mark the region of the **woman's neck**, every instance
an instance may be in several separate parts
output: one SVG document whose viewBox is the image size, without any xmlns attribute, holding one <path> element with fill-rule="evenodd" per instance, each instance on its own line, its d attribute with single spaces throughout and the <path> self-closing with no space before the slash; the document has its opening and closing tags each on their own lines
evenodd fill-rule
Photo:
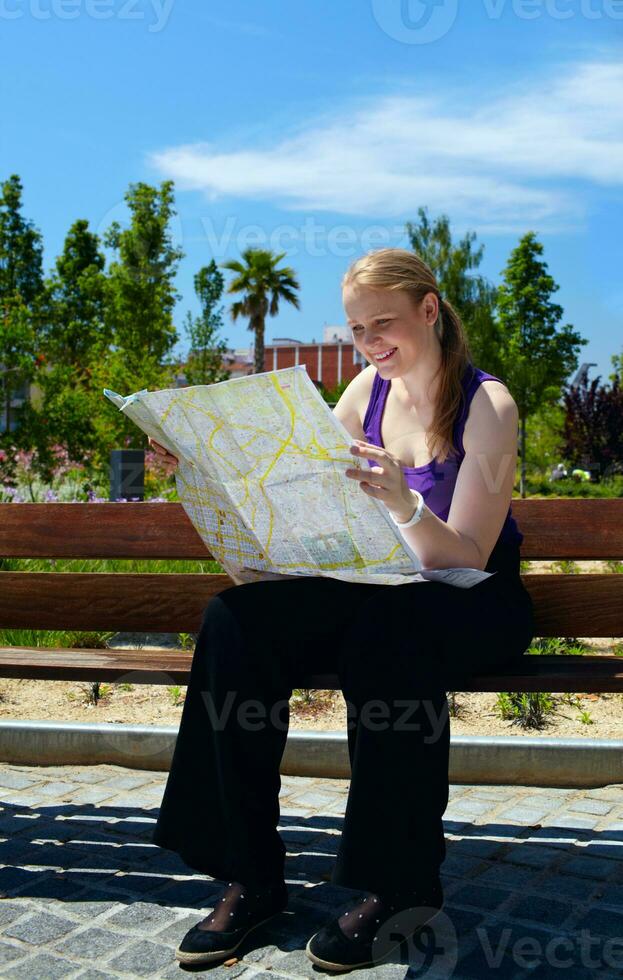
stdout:
<svg viewBox="0 0 623 980">
<path fill-rule="evenodd" d="M 430 346 L 425 350 L 411 369 L 391 382 L 396 394 L 407 406 L 412 407 L 419 411 L 433 408 L 437 398 L 441 376 L 440 368 L 442 361 L 440 344 L 435 336 Z"/>
</svg>

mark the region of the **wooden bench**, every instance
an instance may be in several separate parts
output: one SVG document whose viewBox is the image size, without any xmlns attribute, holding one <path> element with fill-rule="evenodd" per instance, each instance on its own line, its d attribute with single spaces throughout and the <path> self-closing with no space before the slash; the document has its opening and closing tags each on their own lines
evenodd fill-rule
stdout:
<svg viewBox="0 0 623 980">
<path fill-rule="evenodd" d="M 232 583 L 225 574 L 76 573 L 0 571 L 0 628 L 11 628 L 159 632 L 198 632 L 208 598 Z M 0 557 L 43 558 L 210 559 L 209 553 L 179 504 L 147 503 L 0 504 Z M 513 512 L 524 535 L 522 559 L 623 559 L 623 499 L 513 499 Z M 20 678 L 170 684 L 186 685 L 193 652 L 173 651 L 86 649 L 53 649 L 12 647 L 0 649 L 0 676 Z M 593 574 L 527 574 L 522 577 L 535 603 L 536 635 L 543 637 L 623 637 L 623 574 Z M 475 675 L 459 689 L 472 691 L 623 692 L 623 657 L 594 655 L 568 656 L 526 656 L 520 670 Z M 337 676 L 301 673 L 293 686 L 308 689 L 338 689 Z"/>
</svg>

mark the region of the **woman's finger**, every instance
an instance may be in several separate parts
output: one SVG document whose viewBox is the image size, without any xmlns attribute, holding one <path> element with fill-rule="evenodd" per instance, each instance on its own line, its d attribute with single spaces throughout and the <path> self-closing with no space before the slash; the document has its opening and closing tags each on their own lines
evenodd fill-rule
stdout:
<svg viewBox="0 0 623 980">
<path fill-rule="evenodd" d="M 372 474 L 376 478 L 374 482 L 380 482 L 380 478 L 385 476 L 385 471 L 378 467 L 373 467 L 368 470 L 356 469 L 358 468 L 345 470 L 345 475 L 350 478 L 362 482 L 369 482 Z"/>
</svg>

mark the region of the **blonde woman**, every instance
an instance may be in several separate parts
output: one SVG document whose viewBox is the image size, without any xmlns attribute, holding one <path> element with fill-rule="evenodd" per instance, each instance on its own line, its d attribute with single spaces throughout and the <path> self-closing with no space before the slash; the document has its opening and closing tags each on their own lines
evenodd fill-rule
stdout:
<svg viewBox="0 0 623 980">
<path fill-rule="evenodd" d="M 324 576 L 254 583 L 228 588 L 208 602 L 198 638 L 174 756 L 153 841 L 178 853 L 190 867 L 225 882 L 210 914 L 187 933 L 175 954 L 183 963 L 216 962 L 232 954 L 253 928 L 286 908 L 285 848 L 278 832 L 279 766 L 286 740 L 292 679 L 300 670 L 337 673 L 347 706 L 351 783 L 332 883 L 360 892 L 308 940 L 307 955 L 318 966 L 334 971 L 380 962 L 398 943 L 394 927 L 407 936 L 434 919 L 444 904 L 439 872 L 446 853 L 442 817 L 448 801 L 449 716 L 445 691 L 459 688 L 463 675 L 498 668 L 521 658 L 534 633 L 532 602 L 519 577 L 520 533 L 510 508 L 517 454 L 517 407 L 503 382 L 473 365 L 459 316 L 441 295 L 430 268 L 411 251 L 388 248 L 366 254 L 351 265 L 343 279 L 343 303 L 355 345 L 369 364 L 349 385 L 334 410 L 353 438 L 352 453 L 368 466 L 347 468 L 344 478 L 358 481 L 361 492 L 380 500 L 426 567 L 474 567 L 496 573 L 468 590 L 437 582 L 382 586 L 347 583 Z"/>
</svg>

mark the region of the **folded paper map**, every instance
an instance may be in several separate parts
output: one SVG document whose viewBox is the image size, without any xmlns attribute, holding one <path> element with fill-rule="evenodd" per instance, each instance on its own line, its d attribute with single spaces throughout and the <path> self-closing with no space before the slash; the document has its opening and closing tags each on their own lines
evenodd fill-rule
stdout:
<svg viewBox="0 0 623 980">
<path fill-rule="evenodd" d="M 491 574 L 471 568 L 424 570 L 417 554 L 407 545 L 383 504 L 363 493 L 358 483 L 345 476 L 345 470 L 362 464 L 348 452 L 353 440 L 321 396 L 302 365 L 211 384 L 153 391 L 143 390 L 124 397 L 104 388 L 104 394 L 148 435 L 179 459 L 176 475 L 178 498 L 209 551 L 236 583 L 272 578 L 314 575 L 372 584 L 399 584 L 437 580 L 468 589 Z"/>
</svg>

